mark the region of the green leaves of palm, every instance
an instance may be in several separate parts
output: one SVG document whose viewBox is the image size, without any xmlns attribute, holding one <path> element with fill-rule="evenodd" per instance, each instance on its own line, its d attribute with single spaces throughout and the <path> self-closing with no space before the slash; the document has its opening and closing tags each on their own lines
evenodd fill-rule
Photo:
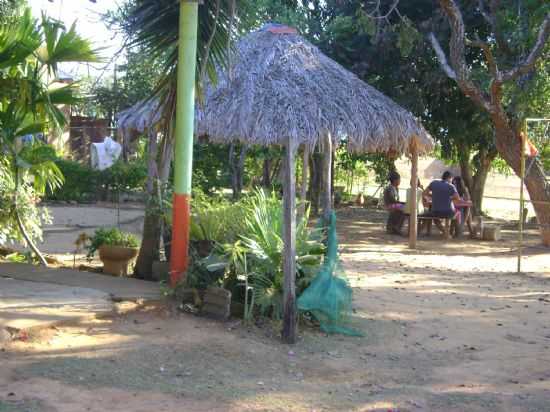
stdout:
<svg viewBox="0 0 550 412">
<path fill-rule="evenodd" d="M 90 43 L 78 36 L 73 25 L 67 32 L 61 23 L 42 16 L 40 23 L 31 16 L 30 9 L 26 9 L 21 15 L 0 24 L 0 149 L 4 154 L 2 168 L 10 173 L 10 178 L 3 180 L 13 182 L 13 190 L 11 194 L 7 192 L 14 213 L 9 215 L 3 224 L 13 229 L 0 233 L 14 238 L 13 233 L 18 233 L 41 259 L 42 263 L 47 263 L 33 243 L 31 238 L 40 236 L 40 223 L 39 214 L 35 205 L 37 195 L 43 194 L 47 186 L 54 188 L 62 184 L 63 176 L 53 161 L 55 154 L 53 149 L 41 142 L 34 140 L 30 143 L 21 141 L 24 135 L 51 131 L 65 124 L 65 118 L 60 110 L 59 105 L 77 102 L 75 84 L 62 86 L 55 84 L 58 65 L 63 62 L 85 61 L 92 62 L 97 61 L 98 57 L 91 48 Z M 33 180 L 32 186 L 28 183 L 30 176 Z"/>
<path fill-rule="evenodd" d="M 267 196 L 263 190 L 257 190 L 250 199 L 247 208 L 250 212 L 246 222 L 246 236 L 241 236 L 250 256 L 250 265 L 253 270 L 250 279 L 254 287 L 255 301 L 264 314 L 269 313 L 275 318 L 279 318 L 282 313 L 283 279 L 283 260 L 284 244 L 282 236 L 283 228 L 283 209 L 281 200 L 274 194 Z M 308 214 L 305 218 L 300 221 L 296 228 L 296 259 L 298 295 L 308 285 L 318 269 L 324 248 L 321 242 L 316 240 L 317 230 L 310 231 L 307 226 L 308 220 Z"/>
<path fill-rule="evenodd" d="M 41 26 L 43 34 L 43 41 L 40 47 L 36 51 L 36 56 L 42 64 L 47 67 L 50 75 L 54 75 L 57 71 L 59 62 L 95 62 L 99 61 L 97 50 L 92 49 L 90 42 L 80 37 L 76 32 L 76 27 L 74 22 L 67 32 L 62 24 L 50 19 L 46 16 L 42 14 L 42 19 Z"/>
<path fill-rule="evenodd" d="M 178 38 L 179 0 L 136 0 L 133 6 L 126 11 L 122 17 L 122 29 L 131 36 L 130 44 L 136 46 L 143 46 L 144 50 L 149 50 L 149 58 L 158 58 L 164 62 L 164 75 L 158 84 L 154 94 L 166 102 L 165 110 L 169 118 L 174 115 L 176 84 L 176 73 Z M 245 11 L 250 8 L 239 7 L 246 0 L 207 0 L 199 6 L 199 24 L 197 44 L 197 63 L 196 74 L 197 87 L 200 97 L 202 74 L 207 75 L 213 83 L 216 78 L 216 70 L 227 66 L 229 38 L 237 36 L 236 22 L 248 18 Z M 235 10 L 240 10 L 244 11 L 238 17 L 233 16 Z"/>
</svg>

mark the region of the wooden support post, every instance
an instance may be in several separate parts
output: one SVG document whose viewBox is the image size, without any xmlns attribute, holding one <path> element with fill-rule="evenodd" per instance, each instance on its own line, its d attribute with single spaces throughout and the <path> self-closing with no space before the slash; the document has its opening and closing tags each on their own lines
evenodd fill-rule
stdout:
<svg viewBox="0 0 550 412">
<path fill-rule="evenodd" d="M 323 211 L 323 218 L 326 224 L 330 219 L 330 215 L 332 211 L 332 190 L 331 186 L 332 180 L 331 174 L 332 166 L 332 143 L 331 136 L 327 132 L 325 140 L 323 143 L 323 166 L 322 170 L 324 182 L 322 203 Z"/>
<path fill-rule="evenodd" d="M 523 226 L 524 195 L 525 173 L 525 151 L 527 127 L 525 122 L 523 130 L 520 134 L 521 143 L 520 144 L 520 196 L 519 217 L 518 226 L 519 224 L 518 243 L 517 269 L 517 273 L 521 273 L 521 265 L 523 249 Z"/>
<path fill-rule="evenodd" d="M 155 184 L 158 180 L 159 176 L 157 165 L 158 143 L 157 133 L 153 126 L 148 130 L 148 154 L 147 152 L 148 160 L 148 174 L 146 184 L 148 198 L 155 195 Z"/>
<path fill-rule="evenodd" d="M 413 138 L 410 149 L 411 153 L 411 182 L 410 199 L 407 199 L 410 205 L 409 228 L 409 248 L 414 249 L 417 245 L 417 227 L 418 215 L 417 206 L 418 172 L 418 152 L 416 142 L 416 138 Z"/>
<path fill-rule="evenodd" d="M 305 214 L 307 203 L 307 190 L 308 182 L 309 160 L 309 156 L 310 150 L 309 145 L 305 144 L 304 147 L 303 154 L 302 173 L 300 197 L 300 202 L 298 216 L 298 220 L 301 220 Z"/>
<path fill-rule="evenodd" d="M 195 108 L 195 76 L 198 27 L 198 0 L 180 1 L 179 10 L 179 27 L 178 50 L 176 108 L 175 149 L 174 164 L 174 183 L 171 254 L 170 285 L 174 287 L 183 280 L 188 267 L 189 253 L 189 238 L 191 195 L 192 165 Z"/>
<path fill-rule="evenodd" d="M 286 143 L 284 183 L 283 186 L 283 198 L 284 220 L 283 230 L 284 248 L 283 264 L 284 274 L 284 297 L 283 295 L 284 304 L 282 339 L 285 343 L 296 343 L 297 327 L 297 312 L 295 287 L 296 267 L 295 257 L 296 253 L 296 235 L 295 231 L 296 223 L 295 157 L 296 144 L 290 137 Z"/>
</svg>

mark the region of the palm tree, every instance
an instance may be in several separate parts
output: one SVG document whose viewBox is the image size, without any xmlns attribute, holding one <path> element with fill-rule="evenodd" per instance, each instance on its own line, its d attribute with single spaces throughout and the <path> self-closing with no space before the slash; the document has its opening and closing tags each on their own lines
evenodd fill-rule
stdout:
<svg viewBox="0 0 550 412">
<path fill-rule="evenodd" d="M 55 81 L 59 64 L 65 62 L 93 62 L 98 60 L 97 55 L 92 49 L 89 42 L 78 36 L 74 25 L 68 30 L 59 22 L 50 19 L 44 15 L 39 21 L 31 16 L 30 9 L 26 9 L 20 17 L 0 24 L 0 137 L 2 169 L 4 178 L 12 183 L 12 196 L 8 222 L 17 226 L 20 235 L 45 266 L 46 261 L 32 240 L 37 233 L 28 229 L 33 223 L 28 214 L 29 208 L 28 202 L 43 194 L 47 186 L 54 188 L 62 183 L 63 177 L 53 161 L 55 157 L 54 149 L 34 137 L 26 140 L 25 136 L 34 135 L 54 130 L 63 126 L 66 120 L 59 106 L 72 104 L 77 101 L 76 88 L 75 84 L 61 86 Z M 22 193 L 29 193 L 29 183 L 32 179 L 33 195 L 22 201 Z"/>
<path fill-rule="evenodd" d="M 130 47 L 138 47 L 143 51 L 147 50 L 148 54 L 143 58 L 158 59 L 163 62 L 164 72 L 151 97 L 155 97 L 162 102 L 164 123 L 163 143 L 160 147 L 172 147 L 173 138 L 172 131 L 175 120 L 177 59 L 178 43 L 179 0 L 131 0 L 120 11 L 116 21 L 128 37 L 127 42 Z M 227 53 L 231 38 L 237 34 L 237 22 L 247 16 L 241 15 L 237 17 L 236 10 L 245 0 L 207 0 L 199 8 L 199 23 L 197 53 L 197 87 L 199 99 L 202 84 L 207 76 L 213 82 L 216 76 L 216 70 L 227 65 Z M 135 270 L 136 277 L 147 278 L 151 275 L 153 261 L 158 257 L 162 217 L 152 208 L 148 208 L 144 222 L 143 239 Z M 170 162 L 171 150 L 165 150 L 169 157 L 158 159 L 159 165 Z M 150 203 L 154 204 L 155 200 L 150 198 Z"/>
<path fill-rule="evenodd" d="M 157 97 L 163 104 L 165 124 L 164 137 L 168 140 L 172 140 L 172 127 L 175 121 L 176 74 L 177 60 L 179 8 L 180 0 L 129 0 L 126 6 L 122 8 L 116 21 L 129 38 L 127 43 L 131 46 L 141 46 L 141 50 L 149 50 L 147 58 L 159 59 L 164 62 L 164 74 L 151 97 Z M 228 59 L 231 43 L 241 32 L 240 27 L 252 27 L 260 23 L 258 19 L 260 6 L 248 0 L 205 0 L 199 8 L 199 24 L 197 44 L 196 87 L 198 91 L 197 98 L 201 99 L 201 91 L 206 80 L 215 83 L 217 70 L 230 66 Z M 136 266 L 136 276 L 146 277 L 150 274 L 155 253 L 150 252 L 156 247 L 158 253 L 160 218 L 159 214 L 151 213 L 145 217 L 142 245 Z M 299 3 L 295 0 L 280 0 L 287 6 L 294 6 Z M 171 161 L 169 159 L 160 159 L 159 164 Z"/>
</svg>

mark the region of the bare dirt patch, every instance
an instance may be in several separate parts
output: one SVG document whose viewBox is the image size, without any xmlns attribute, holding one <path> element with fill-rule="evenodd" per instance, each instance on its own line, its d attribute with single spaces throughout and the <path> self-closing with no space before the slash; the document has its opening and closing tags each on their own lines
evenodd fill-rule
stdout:
<svg viewBox="0 0 550 412">
<path fill-rule="evenodd" d="M 291 347 L 280 344 L 266 328 L 247 328 L 240 324 L 215 322 L 185 314 L 172 314 L 162 311 L 140 311 L 109 320 L 92 321 L 81 326 L 57 328 L 35 338 L 10 343 L 0 353 L 0 411 L 292 411 L 481 411 L 548 411 L 550 403 L 550 292 L 549 288 L 550 256 L 546 250 L 537 248 L 536 233 L 529 233 L 525 275 L 515 275 L 513 232 L 505 232 L 504 242 L 452 241 L 444 245 L 437 236 L 420 242 L 420 251 L 408 251 L 405 239 L 383 235 L 383 214 L 353 209 L 340 212 L 339 224 L 343 263 L 355 292 L 353 325 L 364 332 L 366 337 L 325 336 L 313 330 L 302 330 L 299 344 Z"/>
</svg>

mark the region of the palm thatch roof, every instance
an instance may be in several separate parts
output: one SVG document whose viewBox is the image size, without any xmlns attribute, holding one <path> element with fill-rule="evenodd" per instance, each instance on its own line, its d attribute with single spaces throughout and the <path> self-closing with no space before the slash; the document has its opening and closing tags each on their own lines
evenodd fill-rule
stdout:
<svg viewBox="0 0 550 412">
<path fill-rule="evenodd" d="M 292 29 L 279 26 L 267 26 L 262 30 L 249 34 L 239 41 L 231 58 L 231 69 L 218 72 L 218 84 L 207 87 L 204 98 L 196 110 L 195 128 L 198 135 L 205 136 L 215 142 L 245 141 L 254 144 L 283 144 L 290 136 L 296 143 L 314 146 L 329 132 L 335 146 L 343 139 L 347 139 L 350 150 L 374 152 L 408 153 L 412 139 L 416 137 L 417 151 L 424 154 L 433 148 L 433 140 L 417 119 L 409 112 L 328 57 Z M 156 98 L 140 102 L 118 114 L 118 127 L 124 134 L 133 131 L 141 132 L 163 121 L 164 108 Z"/>
<path fill-rule="evenodd" d="M 128 134 L 132 132 L 136 132 L 143 133 L 148 129 L 157 125 L 163 120 L 162 106 L 159 106 L 159 101 L 155 97 L 150 99 L 141 101 L 126 109 L 118 113 L 117 120 L 118 129 L 122 131 L 123 134 Z"/>
<path fill-rule="evenodd" d="M 360 151 L 408 153 L 412 139 L 416 138 L 417 150 L 421 153 L 431 150 L 433 146 L 432 138 L 412 114 L 325 55 L 321 51 L 290 28 L 268 25 L 264 29 L 251 33 L 238 42 L 231 60 L 230 69 L 219 74 L 218 85 L 206 89 L 204 101 L 197 113 L 196 129 L 199 135 L 207 135 L 210 140 L 225 142 L 239 140 L 254 144 L 282 144 L 289 138 L 294 139 L 296 143 L 314 146 L 329 133 L 336 145 L 345 137 L 351 149 Z"/>
</svg>

